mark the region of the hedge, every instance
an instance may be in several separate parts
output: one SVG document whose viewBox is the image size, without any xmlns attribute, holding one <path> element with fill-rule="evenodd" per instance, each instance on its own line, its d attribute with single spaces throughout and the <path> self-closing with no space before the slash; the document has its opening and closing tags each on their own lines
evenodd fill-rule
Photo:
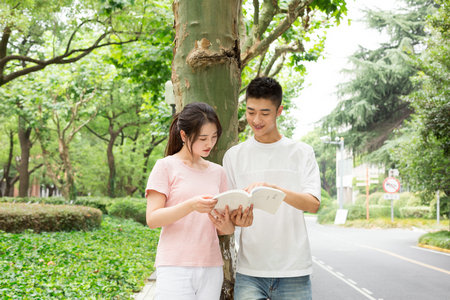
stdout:
<svg viewBox="0 0 450 300">
<path fill-rule="evenodd" d="M 430 207 L 426 206 L 417 206 L 413 207 L 404 207 L 400 208 L 400 214 L 402 218 L 430 218 L 431 216 L 431 212 Z"/>
<path fill-rule="evenodd" d="M 4 198 L 0 198 L 0 202 L 17 203 L 26 203 L 30 204 L 34 203 L 55 204 L 72 205 L 92 207 L 101 210 L 103 214 L 106 214 L 129 219 L 132 219 L 146 226 L 146 200 L 143 198 L 119 198 L 97 197 L 79 197 L 74 201 L 67 201 L 61 197 L 56 197 L 38 198 L 34 197 L 24 198 L 18 198 L 6 197 Z"/>
<path fill-rule="evenodd" d="M 132 219 L 146 226 L 146 201 L 139 201 L 128 199 L 123 199 L 114 203 L 107 207 L 108 214 L 114 216 L 128 219 Z"/>
<path fill-rule="evenodd" d="M 89 207 L 64 205 L 31 204 L 17 203 L 0 203 L 0 230 L 7 232 L 17 233 L 30 229 L 36 232 L 44 232 L 82 230 L 91 230 L 100 226 L 102 219 L 102 212 L 97 209 Z"/>
</svg>

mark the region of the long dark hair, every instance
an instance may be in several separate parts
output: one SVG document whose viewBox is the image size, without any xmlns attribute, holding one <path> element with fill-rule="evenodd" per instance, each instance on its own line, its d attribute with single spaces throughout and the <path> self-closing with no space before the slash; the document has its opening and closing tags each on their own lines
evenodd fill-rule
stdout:
<svg viewBox="0 0 450 300">
<path fill-rule="evenodd" d="M 189 145 L 191 148 L 197 138 L 203 125 L 209 123 L 215 124 L 217 128 L 217 139 L 219 139 L 222 132 L 222 128 L 217 115 L 211 106 L 202 102 L 197 102 L 193 103 L 190 103 L 185 106 L 181 112 L 176 114 L 173 119 L 170 127 L 169 138 L 165 155 L 172 155 L 180 151 L 183 145 L 183 142 L 181 138 L 180 131 L 183 130 L 186 134 L 189 141 Z"/>
</svg>

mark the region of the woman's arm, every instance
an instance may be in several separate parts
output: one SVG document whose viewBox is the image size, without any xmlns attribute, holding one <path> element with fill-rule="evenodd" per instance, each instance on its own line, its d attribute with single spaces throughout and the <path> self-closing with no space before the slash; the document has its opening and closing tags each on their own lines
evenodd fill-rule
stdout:
<svg viewBox="0 0 450 300">
<path fill-rule="evenodd" d="M 165 195 L 153 190 L 149 190 L 147 197 L 147 202 L 146 217 L 147 225 L 151 228 L 155 228 L 171 224 L 177 221 L 192 212 L 195 211 L 202 213 L 209 213 L 214 207 L 218 200 L 211 199 L 209 196 L 197 196 L 189 199 L 174 206 L 169 207 L 165 207 L 166 197 Z"/>
</svg>

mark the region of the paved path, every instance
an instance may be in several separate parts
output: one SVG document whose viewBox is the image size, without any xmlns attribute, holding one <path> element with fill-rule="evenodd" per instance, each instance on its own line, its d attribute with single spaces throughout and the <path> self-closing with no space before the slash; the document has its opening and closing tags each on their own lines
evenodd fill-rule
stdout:
<svg viewBox="0 0 450 300">
<path fill-rule="evenodd" d="M 156 276 L 156 272 L 152 273 L 143 289 L 138 293 L 134 295 L 134 299 L 139 300 L 153 300 L 154 298 L 155 290 Z"/>
</svg>

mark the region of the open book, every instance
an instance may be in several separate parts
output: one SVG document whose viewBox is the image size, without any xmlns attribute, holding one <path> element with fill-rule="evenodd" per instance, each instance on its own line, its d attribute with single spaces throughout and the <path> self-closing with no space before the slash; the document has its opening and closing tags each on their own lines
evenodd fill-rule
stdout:
<svg viewBox="0 0 450 300">
<path fill-rule="evenodd" d="M 285 193 L 277 189 L 272 188 L 264 186 L 260 186 L 253 189 L 250 194 L 245 191 L 237 189 L 224 192 L 213 197 L 215 199 L 219 199 L 215 207 L 219 212 L 223 211 L 228 204 L 230 212 L 236 209 L 241 205 L 244 209 L 252 204 L 254 205 L 254 209 L 260 209 L 272 214 L 275 214 L 278 208 L 285 197 Z"/>
</svg>

